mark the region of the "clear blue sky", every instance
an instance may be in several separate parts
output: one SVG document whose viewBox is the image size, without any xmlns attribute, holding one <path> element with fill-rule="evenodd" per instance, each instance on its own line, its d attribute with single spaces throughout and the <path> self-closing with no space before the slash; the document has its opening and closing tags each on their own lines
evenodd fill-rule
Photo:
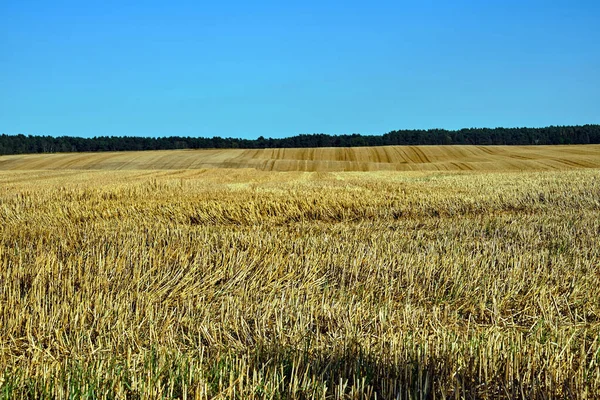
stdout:
<svg viewBox="0 0 600 400">
<path fill-rule="evenodd" d="M 421 1 L 180 1 L 60 1 L 0 0 L 0 133 L 94 136 L 100 135 L 264 137 L 281 137 L 304 133 L 348 133 L 381 134 L 395 129 L 535 126 L 600 123 L 600 1 L 427 0 Z"/>
</svg>

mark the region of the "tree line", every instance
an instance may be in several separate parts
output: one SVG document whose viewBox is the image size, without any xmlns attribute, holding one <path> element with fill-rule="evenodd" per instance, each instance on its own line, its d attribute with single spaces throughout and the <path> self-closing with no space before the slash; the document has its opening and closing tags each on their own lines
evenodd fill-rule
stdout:
<svg viewBox="0 0 600 400">
<path fill-rule="evenodd" d="M 382 135 L 346 134 L 342 135 L 316 134 L 302 134 L 286 138 L 268 138 L 260 137 L 256 139 L 223 138 L 216 136 L 212 138 L 196 137 L 140 137 L 124 136 L 120 137 L 106 136 L 87 138 L 64 136 L 56 137 L 50 136 L 14 135 L 0 134 L 0 155 L 32 153 L 79 152 L 185 149 L 236 148 L 250 149 L 265 148 L 345 147 L 397 145 L 544 145 L 567 144 L 600 144 L 600 125 L 580 125 L 578 126 L 552 126 L 540 128 L 469 128 L 458 130 L 432 129 L 426 130 L 395 130 Z"/>
</svg>

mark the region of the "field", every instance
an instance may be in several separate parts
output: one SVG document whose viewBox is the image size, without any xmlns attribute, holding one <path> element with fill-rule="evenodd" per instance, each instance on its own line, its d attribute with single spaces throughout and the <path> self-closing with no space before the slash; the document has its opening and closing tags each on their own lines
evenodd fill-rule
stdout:
<svg viewBox="0 0 600 400">
<path fill-rule="evenodd" d="M 294 399 L 591 398 L 600 395 L 600 146 L 528 147 L 478 147 L 459 146 L 338 149 L 229 150 L 0 156 L 0 398 L 183 398 Z"/>
<path fill-rule="evenodd" d="M 266 171 L 297 171 L 318 172 L 391 170 L 396 171 L 463 171 L 467 170 L 486 171 L 558 170 L 574 168 L 600 168 L 600 145 L 582 145 L 578 146 L 395 146 L 339 148 L 273 149 L 243 150 L 233 149 L 207 150 L 178 150 L 164 151 L 52 154 L 0 156 L 0 170 L 28 170 L 32 169 L 51 170 L 73 169 L 96 170 L 135 170 L 223 168 L 250 168 Z"/>
</svg>

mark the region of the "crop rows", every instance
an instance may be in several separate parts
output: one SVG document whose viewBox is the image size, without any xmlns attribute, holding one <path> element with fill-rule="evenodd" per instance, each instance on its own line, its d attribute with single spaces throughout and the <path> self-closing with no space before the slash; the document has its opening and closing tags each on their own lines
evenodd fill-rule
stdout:
<svg viewBox="0 0 600 400">
<path fill-rule="evenodd" d="M 33 154 L 2 156 L 0 160 L 0 170 L 197 170 L 203 168 L 250 168 L 263 171 L 296 171 L 319 172 L 362 171 L 492 171 L 500 172 L 513 171 L 531 171 L 600 168 L 600 145 L 512 146 L 392 146 L 337 148 L 224 149 L 78 153 Z"/>
</svg>

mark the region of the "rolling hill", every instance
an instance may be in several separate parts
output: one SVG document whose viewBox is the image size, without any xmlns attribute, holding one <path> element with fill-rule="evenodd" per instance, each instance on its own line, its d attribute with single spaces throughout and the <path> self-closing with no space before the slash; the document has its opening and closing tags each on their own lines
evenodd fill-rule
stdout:
<svg viewBox="0 0 600 400">
<path fill-rule="evenodd" d="M 260 149 L 176 150 L 124 152 L 35 154 L 0 156 L 0 170 L 166 170 L 220 168 L 251 168 L 270 171 L 376 171 L 380 170 L 421 171 L 445 170 L 450 171 L 502 171 L 600 168 L 600 145 L 569 145 L 565 146 L 394 146 L 339 148 Z"/>
</svg>

